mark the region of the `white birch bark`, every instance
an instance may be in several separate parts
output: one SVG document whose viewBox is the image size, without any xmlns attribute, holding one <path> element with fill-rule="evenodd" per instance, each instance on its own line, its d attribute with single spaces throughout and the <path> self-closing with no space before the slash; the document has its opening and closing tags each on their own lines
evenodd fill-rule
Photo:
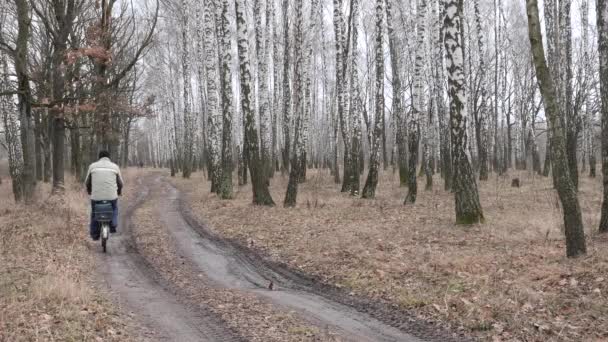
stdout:
<svg viewBox="0 0 608 342">
<path fill-rule="evenodd" d="M 603 196 L 599 231 L 603 233 L 608 233 L 608 0 L 597 0 L 596 8 L 597 12 L 598 41 L 600 76 L 600 93 L 602 98 L 601 105 L 601 158 L 603 182 Z"/>
<path fill-rule="evenodd" d="M 183 148 L 184 153 L 183 158 L 182 172 L 184 178 L 189 178 L 192 171 L 194 159 L 194 145 L 195 125 L 190 100 L 190 65 L 189 52 L 190 34 L 189 29 L 190 5 L 189 0 L 181 0 L 182 19 L 181 28 L 182 48 L 181 55 L 183 90 L 184 135 Z"/>
<path fill-rule="evenodd" d="M 229 199 L 233 197 L 232 173 L 234 168 L 233 164 L 232 147 L 233 142 L 232 133 L 232 125 L 234 113 L 231 66 L 232 62 L 232 33 L 230 29 L 230 23 L 228 15 L 229 9 L 229 0 L 222 0 L 220 12 L 219 29 L 221 49 L 221 96 L 222 102 L 221 159 L 222 174 L 220 188 L 220 197 L 224 199 Z"/>
<path fill-rule="evenodd" d="M 269 102 L 269 96 L 268 53 L 270 47 L 268 44 L 266 26 L 263 19 L 263 0 L 254 0 L 255 31 L 256 53 L 258 65 L 258 95 L 259 107 L 260 129 L 260 149 L 263 166 L 266 172 L 270 172 L 270 168 L 271 156 L 270 152 L 271 138 L 271 126 Z M 269 21 L 268 16 L 265 21 Z"/>
<path fill-rule="evenodd" d="M 218 65 L 218 45 L 216 37 L 216 22 L 215 17 L 216 5 L 214 1 L 204 1 L 203 23 L 204 29 L 204 46 L 205 52 L 204 57 L 204 61 L 206 76 L 207 100 L 206 104 L 209 126 L 209 156 L 211 176 L 211 192 L 218 193 L 221 180 L 221 174 L 222 170 L 220 165 L 221 157 L 222 131 L 222 118 L 220 110 L 219 92 L 217 83 L 219 78 Z"/>
<path fill-rule="evenodd" d="M 446 64 L 448 79 L 450 102 L 450 116 L 452 151 L 454 163 L 454 184 L 456 220 L 457 224 L 468 224 L 477 223 L 484 220 L 479 198 L 478 190 L 467 153 L 467 133 L 466 92 L 465 88 L 466 76 L 464 72 L 464 52 L 462 46 L 462 10 L 463 0 L 446 0 L 445 34 Z"/>
<path fill-rule="evenodd" d="M 378 181 L 378 173 L 382 134 L 383 129 L 382 125 L 384 116 L 384 28 L 384 17 L 385 13 L 384 4 L 384 0 L 377 0 L 375 9 L 376 11 L 376 18 L 375 61 L 376 70 L 375 85 L 375 113 L 372 140 L 370 151 L 370 158 L 368 175 L 362 193 L 362 198 L 375 198 L 375 192 Z"/>
<path fill-rule="evenodd" d="M 408 191 L 404 203 L 415 203 L 417 196 L 417 163 L 421 129 L 425 124 L 423 121 L 426 116 L 424 94 L 424 41 L 426 24 L 425 20 L 426 8 L 426 0 L 421 0 L 417 3 L 416 36 L 413 83 L 412 88 L 412 114 L 408 126 L 410 158 L 408 176 L 409 174 Z M 426 164 L 426 155 L 423 160 Z M 428 149 L 424 149 L 425 154 Z"/>
<path fill-rule="evenodd" d="M 23 197 L 23 181 L 22 177 L 23 173 L 24 165 L 20 135 L 20 129 L 18 121 L 19 118 L 14 105 L 12 96 L 0 96 L 0 113 L 3 125 L 7 151 L 8 152 L 9 172 L 12 182 L 12 189 L 15 201 L 20 201 Z M 0 53 L 0 65 L 3 76 L 0 80 L 0 92 L 11 91 L 10 86 L 8 65 L 5 54 Z"/>
<path fill-rule="evenodd" d="M 253 194 L 253 203 L 259 205 L 264 205 L 273 206 L 274 202 L 268 189 L 267 179 L 267 175 L 261 163 L 256 120 L 254 110 L 253 86 L 249 56 L 249 41 L 246 17 L 246 10 L 244 0 L 235 0 L 235 8 L 237 27 L 237 42 L 239 65 L 242 114 L 244 119 L 245 145 L 251 177 Z"/>
</svg>

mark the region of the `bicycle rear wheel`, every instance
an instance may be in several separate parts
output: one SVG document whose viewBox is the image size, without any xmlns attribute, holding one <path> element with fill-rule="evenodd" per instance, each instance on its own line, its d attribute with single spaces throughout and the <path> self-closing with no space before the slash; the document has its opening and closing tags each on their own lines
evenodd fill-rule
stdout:
<svg viewBox="0 0 608 342">
<path fill-rule="evenodd" d="M 101 236 L 101 241 L 103 252 L 106 253 L 107 247 L 107 242 L 109 234 L 109 227 L 107 223 L 103 223 L 102 225 Z"/>
</svg>

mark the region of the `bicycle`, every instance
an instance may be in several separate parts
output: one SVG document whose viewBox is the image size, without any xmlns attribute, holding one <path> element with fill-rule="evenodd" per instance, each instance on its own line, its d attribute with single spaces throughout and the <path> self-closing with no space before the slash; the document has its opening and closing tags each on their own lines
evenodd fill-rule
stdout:
<svg viewBox="0 0 608 342">
<path fill-rule="evenodd" d="M 101 231 L 101 242 L 102 248 L 104 253 L 106 253 L 107 247 L 107 241 L 109 237 L 110 223 L 111 225 L 113 214 L 113 209 L 112 205 L 110 201 L 99 201 L 94 204 L 94 218 L 98 225 L 100 225 Z"/>
</svg>

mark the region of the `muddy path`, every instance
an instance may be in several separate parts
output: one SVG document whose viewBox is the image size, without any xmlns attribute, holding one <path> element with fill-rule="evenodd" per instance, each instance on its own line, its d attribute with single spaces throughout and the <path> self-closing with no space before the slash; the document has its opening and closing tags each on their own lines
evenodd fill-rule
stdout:
<svg viewBox="0 0 608 342">
<path fill-rule="evenodd" d="M 101 274 L 107 286 L 121 306 L 129 310 L 146 329 L 141 334 L 142 339 L 156 341 L 240 341 L 241 339 L 228 329 L 217 316 L 199 307 L 194 307 L 183 302 L 171 291 L 171 284 L 164 283 L 142 256 L 138 254 L 133 245 L 131 233 L 130 218 L 133 213 L 148 197 L 148 189 L 140 186 L 141 190 L 132 203 L 127 203 L 127 208 L 121 214 L 119 233 L 112 236 L 109 241 L 108 254 L 103 254 L 98 250 L 101 267 Z"/>
<path fill-rule="evenodd" d="M 161 214 L 163 225 L 169 229 L 181 254 L 188 259 L 217 287 L 238 290 L 254 294 L 270 302 L 277 307 L 283 308 L 297 312 L 301 317 L 320 327 L 326 327 L 338 332 L 341 338 L 351 341 L 400 341 L 407 342 L 430 341 L 458 341 L 463 340 L 436 327 L 416 320 L 404 314 L 395 315 L 388 307 L 358 299 L 323 285 L 317 284 L 312 280 L 283 266 L 272 264 L 246 247 L 237 244 L 214 235 L 205 226 L 194 220 L 181 196 L 180 192 L 165 179 L 158 176 L 155 180 L 155 185 L 164 188 L 164 198 L 158 202 L 158 209 Z"/>
</svg>

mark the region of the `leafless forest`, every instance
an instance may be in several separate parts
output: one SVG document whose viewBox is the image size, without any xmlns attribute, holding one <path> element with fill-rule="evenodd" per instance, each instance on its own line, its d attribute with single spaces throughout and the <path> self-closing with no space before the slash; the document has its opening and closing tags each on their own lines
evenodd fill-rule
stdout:
<svg viewBox="0 0 608 342">
<path fill-rule="evenodd" d="M 375 340 L 398 341 L 480 339 L 498 341 L 601 341 L 607 339 L 608 233 L 608 0 L 0 0 L 0 264 L 0 318 L 0 340 L 13 340 L 40 325 L 43 339 L 107 340 L 194 339 L 203 334 L 214 340 L 296 341 Z M 84 243 L 88 201 L 80 185 L 101 149 L 125 170 L 128 192 L 122 200 L 121 219 L 128 223 L 115 242 L 114 261 L 99 258 L 95 245 Z M 127 288 L 119 274 L 137 270 L 170 283 L 170 294 L 141 279 L 130 280 L 158 297 L 158 304 L 179 323 L 158 327 L 166 335 L 146 335 L 144 326 L 154 325 L 154 317 L 121 319 L 125 311 L 111 297 L 125 298 L 128 310 L 148 312 L 150 305 Z M 211 276 L 223 271 L 199 260 L 220 249 L 226 256 L 215 256 L 244 275 Z M 93 277 L 103 277 L 112 289 L 90 290 Z M 193 244 L 198 238 L 215 247 L 201 254 Z M 192 306 L 209 313 L 205 325 L 196 320 Z M 55 323 L 68 317 L 79 323 L 82 329 Z M 94 322 L 79 314 L 91 310 L 102 313 Z M 188 327 L 207 325 L 224 329 L 190 331 Z M 257 295 L 251 286 L 273 291 L 271 295 Z M 52 290 L 33 278 L 42 273 Z M 234 302 L 256 303 L 233 310 Z M 313 296 L 297 298 L 296 288 Z M 191 305 L 174 304 L 174 297 Z"/>
</svg>

